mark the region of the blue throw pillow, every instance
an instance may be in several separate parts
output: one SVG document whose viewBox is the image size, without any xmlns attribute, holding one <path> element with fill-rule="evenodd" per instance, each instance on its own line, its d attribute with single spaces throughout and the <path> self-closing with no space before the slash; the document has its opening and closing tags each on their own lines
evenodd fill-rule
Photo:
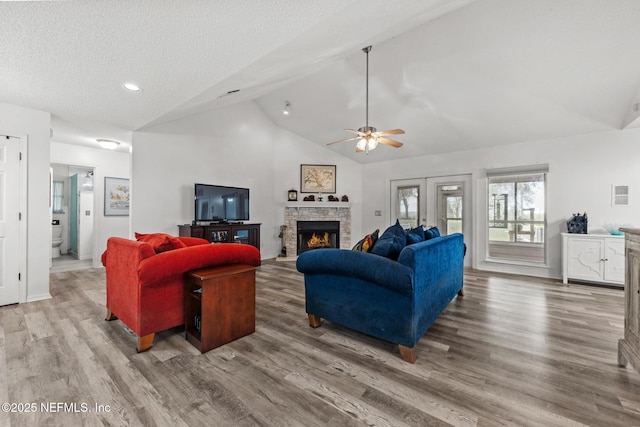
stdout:
<svg viewBox="0 0 640 427">
<path fill-rule="evenodd" d="M 374 245 L 370 252 L 371 253 L 389 258 L 393 260 L 397 260 L 401 251 L 406 245 L 406 235 L 404 230 L 398 220 L 397 220 L 396 224 L 386 229 L 384 233 L 382 234 Z"/>
<path fill-rule="evenodd" d="M 406 230 L 406 244 L 408 245 L 417 243 L 421 242 L 425 240 L 425 234 L 424 230 L 421 225 L 417 227 L 413 229 L 410 229 Z"/>
<path fill-rule="evenodd" d="M 411 233 L 407 233 L 406 236 L 406 245 L 409 245 L 417 243 L 424 241 L 424 239 L 422 239 L 416 234 Z"/>
<path fill-rule="evenodd" d="M 425 231 L 425 240 L 429 240 L 433 238 L 440 237 L 440 233 L 438 228 L 434 226 Z"/>
</svg>

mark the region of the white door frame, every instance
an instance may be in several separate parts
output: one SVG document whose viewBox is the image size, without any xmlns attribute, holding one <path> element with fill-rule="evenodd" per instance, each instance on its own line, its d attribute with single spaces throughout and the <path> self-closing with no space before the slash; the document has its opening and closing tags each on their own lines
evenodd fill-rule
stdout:
<svg viewBox="0 0 640 427">
<path fill-rule="evenodd" d="M 21 277 L 19 283 L 19 303 L 23 303 L 27 302 L 27 297 L 28 271 L 27 266 L 28 252 L 27 239 L 28 235 L 27 230 L 28 206 L 27 202 L 28 194 L 28 188 L 27 184 L 28 176 L 28 136 L 23 134 L 20 138 L 20 150 L 21 156 L 20 167 L 20 197 L 20 205 L 21 219 L 19 227 L 19 243 L 20 271 Z"/>
</svg>

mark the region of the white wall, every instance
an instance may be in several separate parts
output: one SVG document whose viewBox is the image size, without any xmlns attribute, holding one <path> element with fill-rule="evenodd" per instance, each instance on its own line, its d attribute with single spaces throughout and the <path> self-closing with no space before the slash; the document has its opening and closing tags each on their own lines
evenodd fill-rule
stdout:
<svg viewBox="0 0 640 427">
<path fill-rule="evenodd" d="M 80 166 L 94 167 L 94 232 L 93 255 L 93 267 L 101 266 L 100 256 L 106 249 L 106 243 L 108 238 L 113 236 L 129 238 L 129 217 L 123 216 L 104 216 L 104 177 L 130 178 L 130 154 L 128 153 L 68 144 L 59 141 L 50 143 L 50 162 Z"/>
<path fill-rule="evenodd" d="M 587 212 L 589 219 L 589 232 L 605 232 L 600 227 L 605 223 L 625 223 L 640 227 L 640 132 L 640 128 L 621 131 L 613 131 L 469 151 L 372 164 L 364 166 L 363 175 L 367 177 L 368 182 L 363 191 L 363 226 L 366 231 L 386 227 L 390 218 L 389 207 L 389 183 L 391 179 L 426 177 L 471 173 L 473 178 L 473 240 L 474 268 L 556 278 L 561 277 L 561 232 L 566 232 L 566 222 L 574 212 Z M 547 179 L 548 268 L 535 268 L 486 262 L 486 180 L 483 170 L 490 168 L 529 165 L 548 162 L 550 170 Z M 631 207 L 611 207 L 611 185 L 630 185 Z M 382 210 L 385 214 L 381 217 L 374 217 L 374 210 Z"/>
<path fill-rule="evenodd" d="M 132 170 L 132 232 L 162 232 L 177 234 L 177 225 L 190 223 L 193 219 L 193 186 L 195 182 L 250 188 L 250 223 L 261 223 L 261 253 L 263 259 L 276 257 L 280 251 L 279 226 L 284 222 L 284 204 L 288 189 L 299 188 L 300 163 L 337 164 L 337 191 L 354 197 L 354 209 L 358 212 L 354 226 L 359 230 L 361 167 L 296 135 L 285 131 L 273 124 L 253 101 L 211 111 L 133 133 Z"/>
<path fill-rule="evenodd" d="M 49 210 L 49 151 L 51 118 L 49 113 L 8 104 L 0 103 L 0 133 L 18 137 L 27 137 L 28 142 L 27 153 L 27 179 L 28 183 L 27 196 L 27 250 L 26 273 L 26 280 L 23 275 L 22 285 L 20 294 L 21 302 L 38 300 L 50 298 L 49 289 L 49 264 L 50 244 L 42 244 L 51 240 L 51 234 Z"/>
</svg>

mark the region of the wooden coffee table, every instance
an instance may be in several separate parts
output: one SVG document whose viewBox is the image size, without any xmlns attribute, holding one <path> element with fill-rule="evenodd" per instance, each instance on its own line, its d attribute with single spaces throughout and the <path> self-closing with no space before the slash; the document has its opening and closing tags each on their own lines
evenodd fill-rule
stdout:
<svg viewBox="0 0 640 427">
<path fill-rule="evenodd" d="M 255 332 L 255 267 L 238 264 L 234 264 L 194 270 L 186 273 L 185 288 L 185 329 L 186 339 L 203 353 Z"/>
</svg>

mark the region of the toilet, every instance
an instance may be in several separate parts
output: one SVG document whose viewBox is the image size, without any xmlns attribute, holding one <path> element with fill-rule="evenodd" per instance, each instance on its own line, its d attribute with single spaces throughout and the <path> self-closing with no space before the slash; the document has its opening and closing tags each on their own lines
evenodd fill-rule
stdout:
<svg viewBox="0 0 640 427">
<path fill-rule="evenodd" d="M 60 247 L 62 245 L 63 241 L 62 235 L 63 231 L 63 225 L 52 225 L 52 258 L 56 258 L 61 256 Z"/>
</svg>

